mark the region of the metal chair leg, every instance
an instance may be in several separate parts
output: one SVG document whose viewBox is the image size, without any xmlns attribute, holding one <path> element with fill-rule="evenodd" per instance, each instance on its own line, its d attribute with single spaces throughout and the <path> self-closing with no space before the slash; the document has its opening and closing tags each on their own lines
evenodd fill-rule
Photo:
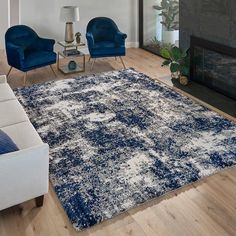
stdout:
<svg viewBox="0 0 236 236">
<path fill-rule="evenodd" d="M 26 71 L 24 74 L 24 81 L 23 79 L 24 83 L 24 87 L 26 85 L 27 73 Z"/>
<path fill-rule="evenodd" d="M 54 70 L 51 64 L 50 67 L 55 77 L 56 79 L 57 77 L 57 75 Z"/>
<path fill-rule="evenodd" d="M 126 68 L 126 67 L 123 60 L 121 56 L 120 55 L 120 59 L 124 68 L 125 70 Z"/>
<path fill-rule="evenodd" d="M 92 63 L 91 68 L 92 71 L 96 60 L 96 58 L 95 58 Z"/>
<path fill-rule="evenodd" d="M 7 79 L 8 77 L 9 76 L 11 72 L 13 67 L 11 66 L 7 74 Z"/>
</svg>

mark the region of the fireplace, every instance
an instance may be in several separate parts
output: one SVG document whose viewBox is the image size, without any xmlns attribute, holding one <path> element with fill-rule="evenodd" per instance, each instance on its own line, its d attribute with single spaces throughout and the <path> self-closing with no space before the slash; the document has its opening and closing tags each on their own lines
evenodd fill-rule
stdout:
<svg viewBox="0 0 236 236">
<path fill-rule="evenodd" d="M 225 95 L 230 97 L 236 99 L 236 48 L 229 47 L 218 43 L 216 43 L 203 39 L 193 36 L 191 36 L 190 48 L 191 52 L 191 61 L 190 76 L 191 80 L 198 82 Z"/>
</svg>

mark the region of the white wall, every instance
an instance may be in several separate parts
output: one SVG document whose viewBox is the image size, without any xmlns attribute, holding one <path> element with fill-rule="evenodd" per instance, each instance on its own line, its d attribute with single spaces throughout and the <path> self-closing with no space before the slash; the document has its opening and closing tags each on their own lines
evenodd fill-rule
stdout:
<svg viewBox="0 0 236 236">
<path fill-rule="evenodd" d="M 9 6 L 9 0 L 0 0 L 0 48 L 4 48 L 5 42 L 5 33 L 8 28 L 8 27 L 10 23 Z"/>
<path fill-rule="evenodd" d="M 11 26 L 19 24 L 20 18 L 19 12 L 20 14 L 19 8 L 20 0 L 10 0 L 10 24 Z M 1 1 L 3 0 L 0 0 Z"/>
<path fill-rule="evenodd" d="M 91 18 L 98 16 L 105 16 L 113 18 L 118 25 L 121 31 L 127 33 L 128 37 L 127 42 L 133 45 L 138 43 L 138 0 L 20 0 L 21 2 L 20 7 L 21 23 L 28 25 L 34 28 L 41 36 L 54 38 L 58 41 L 64 39 L 65 23 L 59 21 L 60 8 L 65 5 L 75 5 L 80 7 L 80 22 L 76 22 L 74 25 L 75 32 L 81 32 L 84 37 L 86 30 L 87 24 Z"/>
</svg>

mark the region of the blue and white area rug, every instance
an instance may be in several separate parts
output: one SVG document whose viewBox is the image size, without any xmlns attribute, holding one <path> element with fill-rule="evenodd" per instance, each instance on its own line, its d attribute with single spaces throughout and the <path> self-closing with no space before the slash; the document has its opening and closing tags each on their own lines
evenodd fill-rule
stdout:
<svg viewBox="0 0 236 236">
<path fill-rule="evenodd" d="M 236 125 L 190 99 L 153 80 L 141 73 L 128 69 L 129 70 L 116 71 L 97 75 L 83 76 L 73 79 L 50 82 L 20 89 L 15 91 L 20 101 L 25 108 L 33 124 L 44 141 L 50 145 L 50 178 L 58 197 L 75 228 L 81 230 L 101 222 L 142 203 L 222 170 L 236 164 Z"/>
</svg>

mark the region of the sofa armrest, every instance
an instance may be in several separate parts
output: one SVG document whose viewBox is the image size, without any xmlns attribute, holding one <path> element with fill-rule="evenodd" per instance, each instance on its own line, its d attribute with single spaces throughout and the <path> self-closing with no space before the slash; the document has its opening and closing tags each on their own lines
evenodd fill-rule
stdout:
<svg viewBox="0 0 236 236">
<path fill-rule="evenodd" d="M 4 209 L 23 202 L 37 197 L 43 195 L 48 192 L 48 183 L 49 161 L 49 148 L 47 144 L 44 144 L 30 148 L 21 150 L 20 151 L 0 155 L 0 210 Z"/>
<path fill-rule="evenodd" d="M 6 75 L 0 75 L 0 84 L 7 83 L 7 80 Z"/>
</svg>

